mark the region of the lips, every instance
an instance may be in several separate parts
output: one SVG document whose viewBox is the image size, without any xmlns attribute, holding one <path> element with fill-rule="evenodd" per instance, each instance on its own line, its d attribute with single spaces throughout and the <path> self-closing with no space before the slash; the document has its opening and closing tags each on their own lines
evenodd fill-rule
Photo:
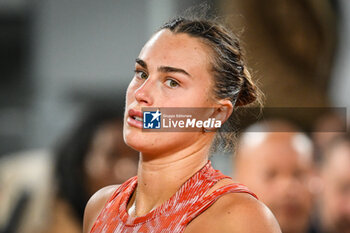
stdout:
<svg viewBox="0 0 350 233">
<path fill-rule="evenodd" d="M 143 124 L 142 112 L 137 110 L 131 109 L 128 112 L 129 115 L 127 119 L 127 123 L 131 126 L 138 128 L 142 128 Z"/>
<path fill-rule="evenodd" d="M 137 119 L 136 118 L 141 121 L 142 121 L 142 112 L 137 110 L 131 109 L 129 111 L 129 116 L 133 118 L 133 119 Z"/>
</svg>

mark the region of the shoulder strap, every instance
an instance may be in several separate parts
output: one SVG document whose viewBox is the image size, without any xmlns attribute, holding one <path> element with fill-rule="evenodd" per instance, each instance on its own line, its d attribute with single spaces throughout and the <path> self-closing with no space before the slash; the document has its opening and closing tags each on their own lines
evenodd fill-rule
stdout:
<svg viewBox="0 0 350 233">
<path fill-rule="evenodd" d="M 137 176 L 136 176 L 129 178 L 129 179 L 118 187 L 113 194 L 109 199 L 107 203 L 111 201 L 121 192 L 122 192 L 136 181 L 134 180 L 137 180 Z"/>
<path fill-rule="evenodd" d="M 104 206 L 101 211 L 98 215 L 90 231 L 90 233 L 94 232 L 98 232 L 96 231 L 99 226 L 99 224 L 102 220 L 103 216 L 107 213 L 105 212 L 109 210 L 108 209 L 107 207 L 111 205 L 115 198 L 128 187 L 128 186 L 133 184 L 137 178 L 137 176 L 134 176 L 119 186 L 108 199 L 104 205 Z"/>
<path fill-rule="evenodd" d="M 199 201 L 193 205 L 193 207 L 189 212 L 188 216 L 185 222 L 187 224 L 195 218 L 202 213 L 212 205 L 221 197 L 226 194 L 231 193 L 246 193 L 251 195 L 255 198 L 258 199 L 258 198 L 255 194 L 250 191 L 249 191 L 247 187 L 241 184 L 237 183 L 232 183 L 234 184 L 229 184 L 221 187 L 217 189 L 208 195 L 204 197 Z"/>
</svg>

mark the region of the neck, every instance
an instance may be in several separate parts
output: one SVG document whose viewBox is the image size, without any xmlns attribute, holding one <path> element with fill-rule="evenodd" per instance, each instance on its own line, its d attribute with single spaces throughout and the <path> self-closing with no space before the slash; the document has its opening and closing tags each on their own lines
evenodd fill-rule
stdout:
<svg viewBox="0 0 350 233">
<path fill-rule="evenodd" d="M 196 151 L 192 148 L 187 148 L 185 149 L 164 157 L 159 156 L 155 159 L 148 159 L 147 155 L 141 153 L 138 171 L 138 185 L 129 203 L 128 208 L 132 206 L 134 207 L 130 209 L 130 214 L 136 216 L 143 216 L 159 206 L 166 201 L 171 198 L 186 181 L 206 164 L 208 160 L 209 146 L 206 145 L 199 147 Z"/>
</svg>

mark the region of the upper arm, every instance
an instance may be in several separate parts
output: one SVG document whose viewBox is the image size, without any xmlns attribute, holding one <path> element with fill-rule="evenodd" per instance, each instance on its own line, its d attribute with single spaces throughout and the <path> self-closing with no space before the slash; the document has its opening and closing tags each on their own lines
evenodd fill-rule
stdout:
<svg viewBox="0 0 350 233">
<path fill-rule="evenodd" d="M 108 200 L 118 187 L 120 185 L 112 185 L 103 188 L 96 192 L 89 200 L 85 208 L 84 214 L 83 233 L 88 233 L 90 232 L 93 225 L 104 206 Z"/>
<path fill-rule="evenodd" d="M 228 202 L 226 206 L 222 205 L 222 210 L 219 216 L 219 224 L 221 228 L 218 232 L 230 232 L 249 233 L 253 232 L 258 233 L 281 233 L 281 231 L 278 223 L 271 211 L 261 202 L 257 200 L 249 195 L 245 194 L 232 194 L 230 195 L 226 195 L 221 198 L 226 198 L 226 200 L 221 200 L 224 202 Z"/>
</svg>

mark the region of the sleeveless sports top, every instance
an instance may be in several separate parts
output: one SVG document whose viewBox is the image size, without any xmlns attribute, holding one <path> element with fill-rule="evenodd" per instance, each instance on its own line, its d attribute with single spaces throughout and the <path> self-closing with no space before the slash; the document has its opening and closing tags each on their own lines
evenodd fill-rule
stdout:
<svg viewBox="0 0 350 233">
<path fill-rule="evenodd" d="M 210 188 L 220 180 L 226 178 L 231 178 L 222 174 L 219 170 L 215 170 L 211 165 L 210 160 L 206 165 L 185 182 L 175 194 L 171 198 L 161 205 L 144 216 L 138 217 L 133 217 L 128 214 L 127 209 L 127 205 L 137 185 L 137 177 L 132 177 L 116 189 L 114 193 L 105 205 L 98 217 L 91 230 L 91 233 L 120 233 L 143 232 L 183 232 L 187 224 L 207 209 L 221 196 L 228 193 L 247 193 L 258 198 L 244 186 L 236 183 L 223 186 L 217 189 L 208 195 L 205 194 Z"/>
</svg>

